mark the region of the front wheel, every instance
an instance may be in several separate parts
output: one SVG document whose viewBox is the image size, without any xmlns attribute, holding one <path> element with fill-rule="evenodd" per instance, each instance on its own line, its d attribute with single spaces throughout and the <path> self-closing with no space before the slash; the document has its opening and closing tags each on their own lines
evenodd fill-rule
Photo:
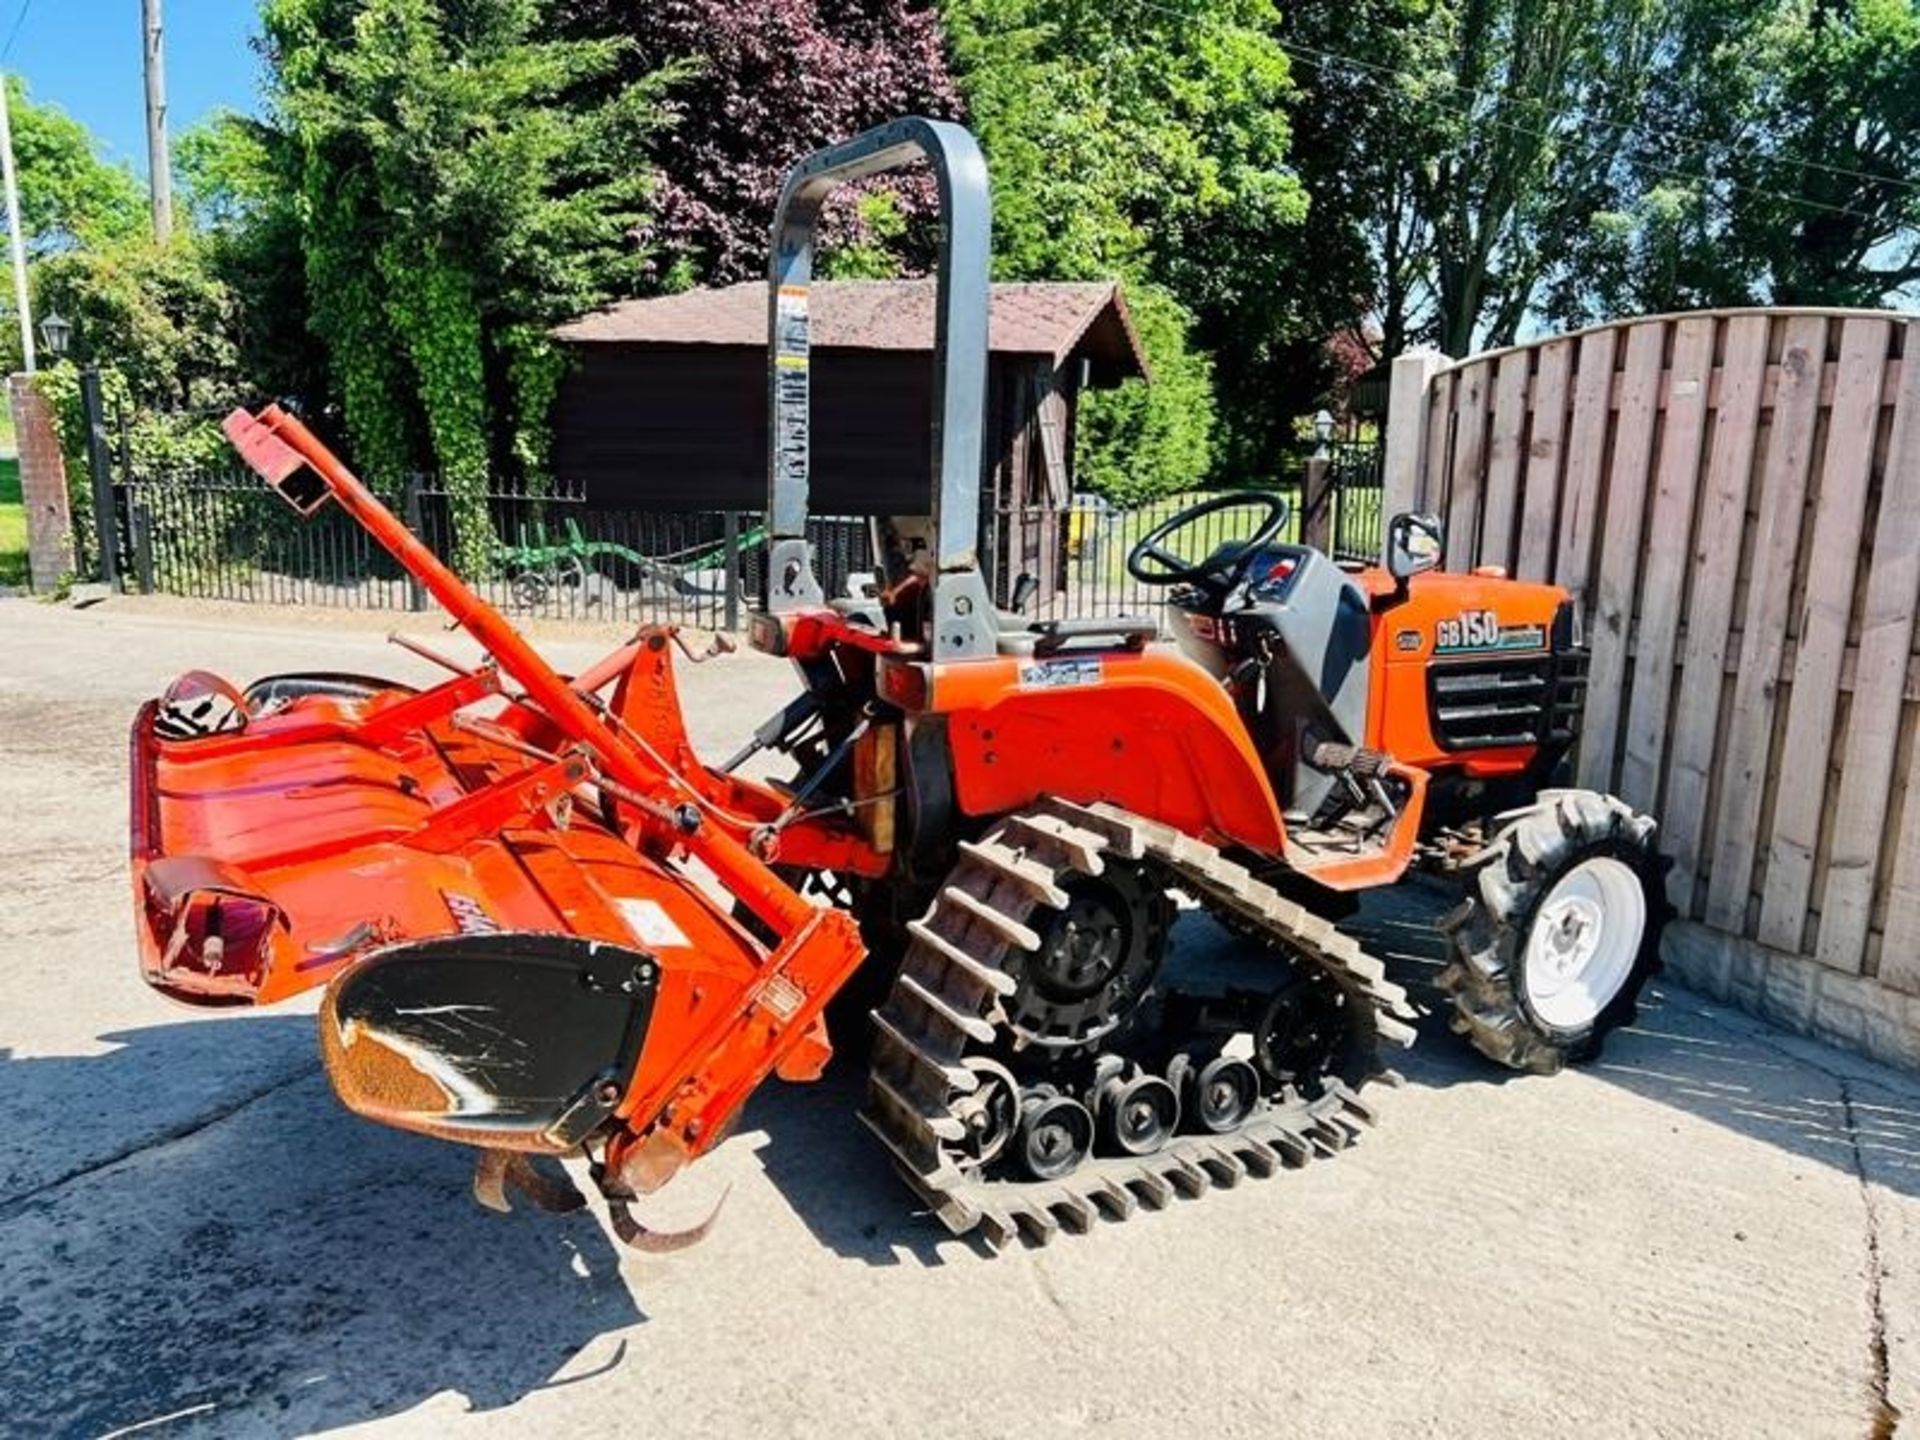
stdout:
<svg viewBox="0 0 1920 1440">
<path fill-rule="evenodd" d="M 1640 991 L 1658 965 L 1660 935 L 1670 915 L 1654 822 L 1616 798 L 1585 791 L 1544 791 L 1532 808 L 1510 817 L 1492 841 L 1466 901 L 1444 921 L 1454 958 L 1438 979 L 1454 1005 L 1453 1027 L 1485 1055 L 1514 1069 L 1546 1074 L 1597 1054 L 1608 1032 L 1633 1020 Z"/>
</svg>

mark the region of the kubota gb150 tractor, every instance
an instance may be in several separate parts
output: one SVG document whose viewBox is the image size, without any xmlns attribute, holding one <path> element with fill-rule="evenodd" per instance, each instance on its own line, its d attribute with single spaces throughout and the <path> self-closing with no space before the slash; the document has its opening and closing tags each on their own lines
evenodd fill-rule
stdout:
<svg viewBox="0 0 1920 1440">
<path fill-rule="evenodd" d="M 1384 568 L 1348 572 L 1311 547 L 1283 542 L 1284 501 L 1236 492 L 1197 504 L 1139 538 L 1127 560 L 1137 581 L 1169 587 L 1177 645 L 1158 644 L 1152 620 L 1030 621 L 995 608 L 976 554 L 988 300 L 989 198 L 980 152 L 958 126 L 905 119 L 813 156 L 789 177 L 775 222 L 770 297 L 768 580 L 752 643 L 793 661 L 801 691 L 725 764 L 695 754 L 675 694 L 672 628 L 650 627 L 580 676 L 559 676 L 288 413 L 235 414 L 228 431 L 251 464 L 303 513 L 337 500 L 423 584 L 488 657 L 424 691 L 360 676 L 289 674 L 240 689 L 196 671 L 143 709 L 133 731 L 133 864 L 145 978 L 190 1004 L 266 1004 L 323 985 L 319 1044 L 338 1097 L 369 1118 L 478 1147 L 477 1194 L 504 1208 L 507 1185 L 550 1207 L 581 1199 L 539 1156 L 584 1156 L 624 1239 L 657 1250 L 687 1241 L 643 1228 L 626 1208 L 719 1141 L 761 1079 L 813 1079 L 839 1039 L 868 1055 L 866 1121 L 925 1204 L 954 1230 L 1035 1239 L 1329 1153 L 1355 1135 L 1381 1046 L 1410 1043 L 1415 1009 L 1339 923 L 1357 895 L 1423 868 L 1459 887 L 1446 972 L 1456 1028 L 1499 1063 L 1546 1072 L 1589 1053 L 1633 1008 L 1666 910 L 1652 822 L 1611 797 L 1551 785 L 1576 734 L 1585 671 L 1577 610 L 1557 587 L 1431 571 L 1440 537 L 1428 518 L 1395 517 Z M 921 158 L 931 162 L 943 201 L 929 513 L 890 519 L 875 582 L 831 601 L 820 592 L 808 543 L 808 288 L 820 205 L 837 185 Z M 1165 972 L 1177 891 L 1268 948 L 1260 984 L 1206 988 Z M 1185 540 L 1223 510 L 1255 517 L 1229 542 L 1190 554 Z M 742 773 L 760 751 L 792 760 L 784 783 Z"/>
</svg>

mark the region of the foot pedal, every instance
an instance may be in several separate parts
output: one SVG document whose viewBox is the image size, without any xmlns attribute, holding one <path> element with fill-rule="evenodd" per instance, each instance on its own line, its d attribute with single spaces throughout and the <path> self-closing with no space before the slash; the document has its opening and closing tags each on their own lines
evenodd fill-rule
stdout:
<svg viewBox="0 0 1920 1440">
<path fill-rule="evenodd" d="M 1366 747 L 1329 742 L 1322 742 L 1314 747 L 1309 757 L 1311 763 L 1318 768 L 1333 771 L 1349 771 L 1363 779 L 1385 775 L 1392 759 L 1383 752 Z"/>
</svg>

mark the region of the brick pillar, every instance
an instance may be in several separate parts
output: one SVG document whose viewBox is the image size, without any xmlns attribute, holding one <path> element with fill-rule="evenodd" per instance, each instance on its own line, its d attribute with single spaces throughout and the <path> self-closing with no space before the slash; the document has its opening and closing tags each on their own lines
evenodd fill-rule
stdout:
<svg viewBox="0 0 1920 1440">
<path fill-rule="evenodd" d="M 30 587 L 38 591 L 50 591 L 76 570 L 66 469 L 51 410 L 30 376 L 18 373 L 9 378 L 9 399 L 18 442 L 21 483 L 28 530 Z"/>
</svg>

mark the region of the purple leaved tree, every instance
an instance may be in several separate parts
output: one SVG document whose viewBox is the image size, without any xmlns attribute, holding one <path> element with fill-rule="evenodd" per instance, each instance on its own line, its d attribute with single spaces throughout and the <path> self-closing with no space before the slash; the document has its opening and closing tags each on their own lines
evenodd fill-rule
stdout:
<svg viewBox="0 0 1920 1440">
<path fill-rule="evenodd" d="M 962 107 L 947 69 L 936 8 L 913 0 L 570 0 L 560 6 L 573 34 L 627 37 L 636 43 L 634 74 L 687 63 L 691 72 L 668 93 L 675 123 L 652 147 L 661 178 L 650 239 L 663 261 L 696 283 L 723 284 L 764 275 L 770 221 L 784 174 L 805 153 L 905 113 L 954 118 Z M 937 207 L 929 177 L 909 175 L 879 182 L 831 206 L 823 226 L 823 247 L 847 257 L 843 273 L 874 273 L 912 250 L 916 226 Z"/>
</svg>

